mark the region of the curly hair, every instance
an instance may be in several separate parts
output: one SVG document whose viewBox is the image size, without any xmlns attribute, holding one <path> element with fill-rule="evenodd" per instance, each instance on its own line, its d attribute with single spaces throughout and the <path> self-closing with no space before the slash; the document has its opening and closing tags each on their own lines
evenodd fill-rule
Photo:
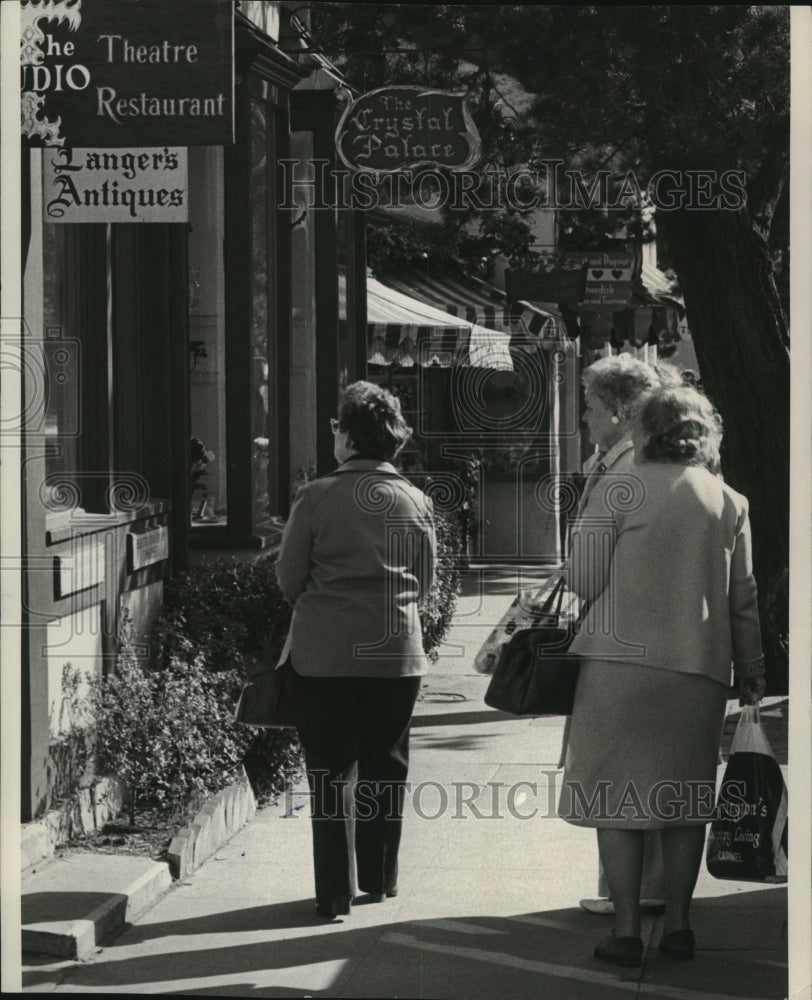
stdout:
<svg viewBox="0 0 812 1000">
<path fill-rule="evenodd" d="M 670 462 L 704 467 L 716 474 L 720 469 L 719 448 L 722 437 L 722 420 L 710 401 L 700 392 L 689 386 L 676 387 L 668 386 L 654 391 L 644 402 L 638 415 L 638 427 L 648 439 L 642 450 L 643 460 L 649 462 Z"/>
<path fill-rule="evenodd" d="M 623 354 L 600 359 L 585 369 L 581 376 L 586 391 L 595 395 L 609 409 L 628 419 L 633 416 L 643 397 L 647 393 L 660 385 L 660 379 L 656 371 L 649 365 L 626 354 Z"/>
<path fill-rule="evenodd" d="M 389 462 L 394 458 L 410 438 L 412 431 L 403 418 L 399 400 L 386 389 L 366 381 L 358 381 L 349 385 L 343 393 L 339 408 L 338 425 L 340 430 L 346 432 L 357 457 Z"/>
</svg>

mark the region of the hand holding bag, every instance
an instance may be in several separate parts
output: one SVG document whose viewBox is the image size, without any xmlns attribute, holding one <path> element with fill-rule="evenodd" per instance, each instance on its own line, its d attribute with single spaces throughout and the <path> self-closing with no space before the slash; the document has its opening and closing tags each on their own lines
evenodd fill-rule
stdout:
<svg viewBox="0 0 812 1000">
<path fill-rule="evenodd" d="M 277 666 L 277 656 L 270 648 L 247 654 L 243 658 L 248 678 L 239 697 L 234 716 L 235 722 L 258 728 L 291 728 L 297 726 L 286 687 L 286 672 L 291 669 L 289 659 L 284 658 L 282 664 Z"/>
<path fill-rule="evenodd" d="M 732 743 L 730 756 L 719 791 L 715 815 L 709 830 L 706 859 L 708 871 L 714 878 L 774 883 L 787 881 L 787 790 L 780 767 L 774 756 L 761 724 L 757 705 L 743 707 Z"/>
<path fill-rule="evenodd" d="M 561 624 L 561 608 L 565 586 L 564 579 L 559 579 L 536 616 L 537 624 L 530 628 L 518 630 L 502 648 L 484 699 L 488 706 L 519 716 L 571 715 L 577 679 L 578 657 L 567 652 L 577 630 L 577 623 Z"/>
</svg>

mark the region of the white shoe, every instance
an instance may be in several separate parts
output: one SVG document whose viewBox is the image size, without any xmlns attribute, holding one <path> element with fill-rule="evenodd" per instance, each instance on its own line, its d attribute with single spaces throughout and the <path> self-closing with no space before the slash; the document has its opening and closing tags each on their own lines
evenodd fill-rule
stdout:
<svg viewBox="0 0 812 1000">
<path fill-rule="evenodd" d="M 615 915 L 615 909 L 612 900 L 608 898 L 599 898 L 595 899 L 584 899 L 580 900 L 579 904 L 585 911 L 599 915 Z M 662 912 L 665 908 L 665 901 L 661 899 L 656 899 L 642 898 L 640 902 L 641 911 Z"/>
<path fill-rule="evenodd" d="M 598 898 L 596 899 L 582 899 L 579 904 L 585 911 L 599 915 L 615 915 L 615 909 L 611 899 L 605 898 Z"/>
</svg>

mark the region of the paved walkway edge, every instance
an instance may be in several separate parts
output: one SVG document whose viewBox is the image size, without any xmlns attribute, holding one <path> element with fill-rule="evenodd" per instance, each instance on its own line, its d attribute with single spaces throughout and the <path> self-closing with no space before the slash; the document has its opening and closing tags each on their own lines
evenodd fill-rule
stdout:
<svg viewBox="0 0 812 1000">
<path fill-rule="evenodd" d="M 24 952 L 52 955 L 61 958 L 81 961 L 87 959 L 96 948 L 112 939 L 159 900 L 174 882 L 190 875 L 227 842 L 256 814 L 256 802 L 248 778 L 243 774 L 238 781 L 210 798 L 195 817 L 190 825 L 177 833 L 172 840 L 166 862 L 156 862 L 129 884 L 120 888 L 87 914 L 77 915 L 76 919 L 24 925 L 22 929 L 22 948 Z M 81 891 L 92 892 L 92 885 L 82 885 Z M 28 877 L 32 882 L 36 877 L 36 870 Z M 99 856 L 99 864 L 104 867 L 104 856 Z"/>
</svg>

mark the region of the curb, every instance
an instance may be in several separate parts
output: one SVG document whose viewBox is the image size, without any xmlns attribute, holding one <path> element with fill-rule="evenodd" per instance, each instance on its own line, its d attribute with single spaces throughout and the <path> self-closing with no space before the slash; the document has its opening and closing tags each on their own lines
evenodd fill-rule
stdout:
<svg viewBox="0 0 812 1000">
<path fill-rule="evenodd" d="M 82 961 L 90 957 L 98 947 L 112 938 L 155 903 L 173 885 L 168 867 L 162 863 L 111 855 L 76 855 L 68 867 L 57 859 L 31 875 L 24 882 L 22 898 L 24 917 L 28 902 L 36 909 L 47 910 L 38 914 L 44 919 L 22 924 L 22 952 L 49 954 L 60 958 Z M 78 916 L 55 920 L 47 911 L 48 906 L 53 906 L 57 912 L 74 911 Z M 81 896 L 86 896 L 91 910 L 82 914 Z M 76 875 L 81 877 L 81 891 L 76 891 Z M 81 899 L 75 902 L 70 899 L 77 896 Z M 105 896 L 101 902 L 96 902 L 99 896 Z"/>
<path fill-rule="evenodd" d="M 179 880 L 191 874 L 248 822 L 253 818 L 256 812 L 256 802 L 248 778 L 244 774 L 237 782 L 213 796 L 203 807 L 188 827 L 179 830 L 173 838 L 168 851 L 167 859 L 172 878 Z"/>
<path fill-rule="evenodd" d="M 243 774 L 238 781 L 215 795 L 205 804 L 189 826 L 178 832 L 171 842 L 166 862 L 155 862 L 141 857 L 80 853 L 49 859 L 43 866 L 24 873 L 22 889 L 23 920 L 22 935 L 22 952 L 44 954 L 77 961 L 86 960 L 102 945 L 114 939 L 122 930 L 154 905 L 177 881 L 190 875 L 239 831 L 256 814 L 256 803 L 248 778 Z"/>
</svg>

